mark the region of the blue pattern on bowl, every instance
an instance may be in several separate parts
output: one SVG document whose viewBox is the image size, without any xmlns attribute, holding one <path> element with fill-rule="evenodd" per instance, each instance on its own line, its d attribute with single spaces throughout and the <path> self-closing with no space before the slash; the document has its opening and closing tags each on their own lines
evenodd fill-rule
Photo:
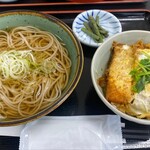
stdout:
<svg viewBox="0 0 150 150">
<path fill-rule="evenodd" d="M 84 27 L 83 23 L 88 21 L 88 18 L 91 14 L 94 18 L 98 15 L 100 19 L 100 20 L 99 24 L 105 29 L 107 30 L 109 35 L 108 37 L 104 39 L 104 41 L 108 38 L 115 34 L 120 33 L 118 32 L 122 32 L 122 27 L 120 22 L 113 14 L 103 10 L 98 10 L 94 9 L 96 10 L 91 10 L 85 11 L 79 14 L 75 19 L 72 26 L 73 31 L 79 40 L 84 44 L 90 46 L 97 47 L 101 45 L 101 43 L 97 43 L 89 36 L 82 31 L 81 28 Z"/>
</svg>

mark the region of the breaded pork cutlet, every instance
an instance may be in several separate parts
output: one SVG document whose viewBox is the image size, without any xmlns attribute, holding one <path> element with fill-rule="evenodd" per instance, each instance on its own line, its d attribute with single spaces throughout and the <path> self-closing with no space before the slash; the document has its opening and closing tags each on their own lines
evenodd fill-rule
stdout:
<svg viewBox="0 0 150 150">
<path fill-rule="evenodd" d="M 121 44 L 114 42 L 113 45 L 113 54 L 108 70 L 107 78 L 106 97 L 107 98 L 109 102 L 119 103 L 122 104 L 126 104 L 131 102 L 133 97 L 132 88 L 132 79 L 130 73 L 132 69 L 134 62 L 134 56 L 132 48 L 129 46 Z"/>
</svg>

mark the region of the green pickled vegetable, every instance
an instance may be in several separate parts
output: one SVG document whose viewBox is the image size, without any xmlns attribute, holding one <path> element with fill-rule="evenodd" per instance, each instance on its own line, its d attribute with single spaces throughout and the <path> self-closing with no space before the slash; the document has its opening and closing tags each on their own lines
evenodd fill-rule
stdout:
<svg viewBox="0 0 150 150">
<path fill-rule="evenodd" d="M 90 31 L 86 28 L 82 28 L 81 30 L 88 35 L 94 39 L 94 41 L 98 42 L 99 40 L 99 36 L 98 36 L 92 32 Z"/>
<path fill-rule="evenodd" d="M 89 16 L 90 28 L 91 26 L 92 30 L 95 34 L 100 36 L 100 34 L 96 21 L 93 17 L 94 16 Z"/>
<path fill-rule="evenodd" d="M 84 26 L 87 30 L 92 32 L 92 30 L 89 25 L 88 22 L 84 22 L 83 24 Z"/>
<path fill-rule="evenodd" d="M 100 20 L 98 14 L 95 19 L 93 16 L 89 16 L 88 21 L 89 22 L 84 22 L 83 24 L 84 26 L 81 30 L 89 36 L 90 36 L 95 42 L 100 43 L 104 41 L 102 40 L 108 36 L 108 31 L 104 29 L 104 28 L 99 25 Z"/>
<path fill-rule="evenodd" d="M 100 21 L 98 14 L 96 17 L 96 21 L 97 25 L 99 25 L 99 21 Z"/>
</svg>

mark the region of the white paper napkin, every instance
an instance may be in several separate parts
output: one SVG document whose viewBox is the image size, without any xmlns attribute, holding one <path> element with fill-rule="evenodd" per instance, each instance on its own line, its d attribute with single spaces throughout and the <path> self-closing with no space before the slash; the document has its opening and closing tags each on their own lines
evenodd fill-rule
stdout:
<svg viewBox="0 0 150 150">
<path fill-rule="evenodd" d="M 44 117 L 38 120 L 31 123 L 27 124 L 25 128 L 22 130 L 20 138 L 20 145 L 19 149 L 22 150 L 122 150 L 122 137 L 121 126 L 120 117 L 116 115 L 103 115 L 98 116 L 85 116 L 51 117 Z"/>
</svg>

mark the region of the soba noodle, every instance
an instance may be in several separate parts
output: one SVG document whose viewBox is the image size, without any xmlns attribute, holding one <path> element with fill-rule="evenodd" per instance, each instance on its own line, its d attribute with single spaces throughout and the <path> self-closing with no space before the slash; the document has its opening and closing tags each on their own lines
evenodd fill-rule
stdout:
<svg viewBox="0 0 150 150">
<path fill-rule="evenodd" d="M 49 105 L 57 100 L 61 96 L 62 90 L 67 86 L 70 71 L 71 63 L 68 53 L 63 43 L 58 40 L 54 35 L 50 33 L 31 26 L 24 26 L 12 28 L 8 31 L 4 30 L 0 30 L 0 118 L 19 118 L 26 117 L 32 115 L 45 108 Z"/>
</svg>

